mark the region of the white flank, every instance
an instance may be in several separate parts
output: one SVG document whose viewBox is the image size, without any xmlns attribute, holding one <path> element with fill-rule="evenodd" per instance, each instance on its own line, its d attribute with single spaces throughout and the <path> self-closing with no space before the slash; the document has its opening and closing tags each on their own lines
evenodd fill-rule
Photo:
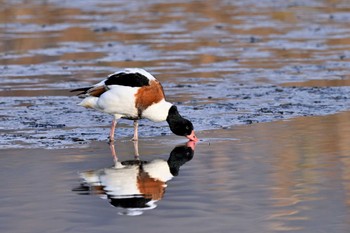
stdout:
<svg viewBox="0 0 350 233">
<path fill-rule="evenodd" d="M 115 115 L 116 114 L 126 117 L 138 117 L 138 112 L 135 106 L 135 95 L 139 88 L 135 87 L 131 87 L 115 85 L 111 85 L 109 90 L 103 94 L 98 98 L 97 103 L 98 110 L 111 114 Z"/>
<path fill-rule="evenodd" d="M 141 194 L 137 186 L 137 177 L 139 170 L 138 166 L 126 166 L 126 167 L 119 169 L 112 168 L 108 169 L 104 169 L 104 174 L 100 176 L 101 185 L 105 186 L 104 189 L 109 195 L 116 196 L 131 196 Z"/>
</svg>

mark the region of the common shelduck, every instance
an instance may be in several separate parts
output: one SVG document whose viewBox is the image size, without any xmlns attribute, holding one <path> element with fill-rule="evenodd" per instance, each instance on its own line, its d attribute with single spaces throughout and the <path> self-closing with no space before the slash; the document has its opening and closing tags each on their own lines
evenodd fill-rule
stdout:
<svg viewBox="0 0 350 233">
<path fill-rule="evenodd" d="M 162 159 L 157 159 L 150 161 L 141 161 L 137 159 L 120 162 L 116 161 L 113 167 L 81 172 L 80 175 L 83 181 L 79 187 L 72 189 L 80 194 L 94 194 L 99 196 L 104 199 L 108 199 L 112 206 L 124 208 L 122 214 L 131 215 L 138 215 L 142 214 L 144 210 L 152 209 L 156 207 L 156 202 L 162 199 L 168 182 L 175 176 L 179 175 L 179 170 L 181 166 L 192 159 L 194 154 L 195 142 L 189 141 L 186 145 L 174 147 L 167 161 Z"/>
<path fill-rule="evenodd" d="M 172 132 L 177 135 L 186 137 L 192 141 L 199 141 L 195 135 L 192 123 L 180 115 L 176 106 L 171 103 L 166 101 L 162 86 L 158 80 L 152 75 L 143 69 L 137 68 L 129 68 L 110 75 L 102 81 L 90 87 L 80 88 L 72 90 L 71 92 L 80 91 L 79 96 L 86 97 L 78 104 L 87 108 L 92 108 L 110 114 L 114 116 L 109 137 L 109 141 L 114 141 L 114 133 L 117 122 L 120 118 L 134 120 L 134 133 L 133 140 L 138 140 L 138 120 L 144 118 L 148 119 L 155 122 L 167 121 Z"/>
</svg>

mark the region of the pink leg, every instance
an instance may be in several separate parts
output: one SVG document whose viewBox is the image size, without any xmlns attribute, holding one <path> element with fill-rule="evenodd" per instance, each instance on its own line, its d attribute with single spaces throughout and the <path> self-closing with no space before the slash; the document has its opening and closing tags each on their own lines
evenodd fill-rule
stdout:
<svg viewBox="0 0 350 233">
<path fill-rule="evenodd" d="M 112 142 L 114 141 L 114 135 L 117 122 L 115 118 L 114 117 L 112 123 L 109 137 L 109 141 Z"/>
<path fill-rule="evenodd" d="M 114 143 L 110 143 L 109 146 L 110 144 L 110 148 L 115 164 L 118 160 L 117 155 L 115 149 Z"/>
<path fill-rule="evenodd" d="M 136 120 L 134 120 L 134 135 L 132 139 L 132 141 L 138 141 L 138 121 Z"/>
<path fill-rule="evenodd" d="M 136 160 L 139 160 L 139 156 L 138 145 L 138 141 L 133 141 L 134 147 L 134 155 Z"/>
</svg>

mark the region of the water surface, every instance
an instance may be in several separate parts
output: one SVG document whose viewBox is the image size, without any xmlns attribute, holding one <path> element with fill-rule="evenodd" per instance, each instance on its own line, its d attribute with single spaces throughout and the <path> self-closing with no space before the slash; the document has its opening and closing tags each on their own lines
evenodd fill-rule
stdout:
<svg viewBox="0 0 350 233">
<path fill-rule="evenodd" d="M 70 150 L 44 150 L 35 149 L 3 150 L 1 158 L 1 177 L 5 178 L 6 186 L 1 193 L 1 231 L 6 232 L 108 232 L 112 231 L 125 232 L 182 232 L 281 232 L 347 232 L 349 228 L 349 152 L 349 112 L 324 117 L 298 118 L 290 121 L 242 126 L 231 129 L 201 132 L 202 141 L 196 146 L 193 158 L 180 167 L 179 174 L 168 181 L 163 197 L 157 201 L 155 208 L 143 211 L 142 215 L 133 217 L 124 215 L 125 209 L 112 206 L 107 200 L 97 195 L 80 195 L 75 189 L 80 186 L 79 172 L 113 167 L 113 159 L 106 143 L 92 143 L 89 148 Z M 139 147 L 141 160 L 150 161 L 157 159 L 167 160 L 176 143 L 183 144 L 175 137 L 167 136 L 140 141 Z M 134 156 L 132 142 L 125 141 L 116 143 L 117 152 L 120 161 L 132 160 Z"/>
</svg>

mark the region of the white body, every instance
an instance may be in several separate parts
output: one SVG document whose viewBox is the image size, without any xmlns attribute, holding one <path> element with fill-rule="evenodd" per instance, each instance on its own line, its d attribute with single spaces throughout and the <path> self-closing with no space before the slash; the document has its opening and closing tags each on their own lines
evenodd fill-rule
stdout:
<svg viewBox="0 0 350 233">
<path fill-rule="evenodd" d="M 110 85 L 105 87 L 105 80 L 93 85 L 93 88 L 104 87 L 107 89 L 103 94 L 98 97 L 88 96 L 81 101 L 80 105 L 88 108 L 92 108 L 109 114 L 114 115 L 115 119 L 123 118 L 136 119 L 142 118 L 146 118 L 155 122 L 165 121 L 168 115 L 168 112 L 172 104 L 168 102 L 163 99 L 158 103 L 154 103 L 142 111 L 141 116 L 136 106 L 135 99 L 136 95 L 140 88 L 141 87 L 135 87 L 116 85 Z M 128 73 L 133 73 L 137 72 L 147 77 L 150 81 L 156 79 L 146 71 L 142 69 L 133 68 L 124 70 L 123 72 Z"/>
<path fill-rule="evenodd" d="M 120 164 L 117 166 L 110 168 L 101 169 L 93 171 L 89 171 L 80 173 L 80 175 L 85 182 L 91 186 L 102 186 L 106 194 L 116 197 L 124 198 L 128 197 L 132 197 L 136 195 L 144 195 L 140 191 L 138 187 L 137 178 L 139 174 L 140 170 L 139 165 L 131 165 L 123 166 Z M 143 165 L 143 169 L 150 177 L 161 181 L 166 182 L 173 178 L 173 176 L 170 171 L 168 164 L 165 160 L 157 159 Z"/>
<path fill-rule="evenodd" d="M 137 118 L 138 112 L 135 106 L 135 96 L 139 88 L 124 86 L 114 85 L 110 86 L 109 90 L 104 93 L 99 97 L 94 97 L 97 98 L 95 109 L 117 116 L 116 118 L 124 117 L 133 118 Z"/>
</svg>

